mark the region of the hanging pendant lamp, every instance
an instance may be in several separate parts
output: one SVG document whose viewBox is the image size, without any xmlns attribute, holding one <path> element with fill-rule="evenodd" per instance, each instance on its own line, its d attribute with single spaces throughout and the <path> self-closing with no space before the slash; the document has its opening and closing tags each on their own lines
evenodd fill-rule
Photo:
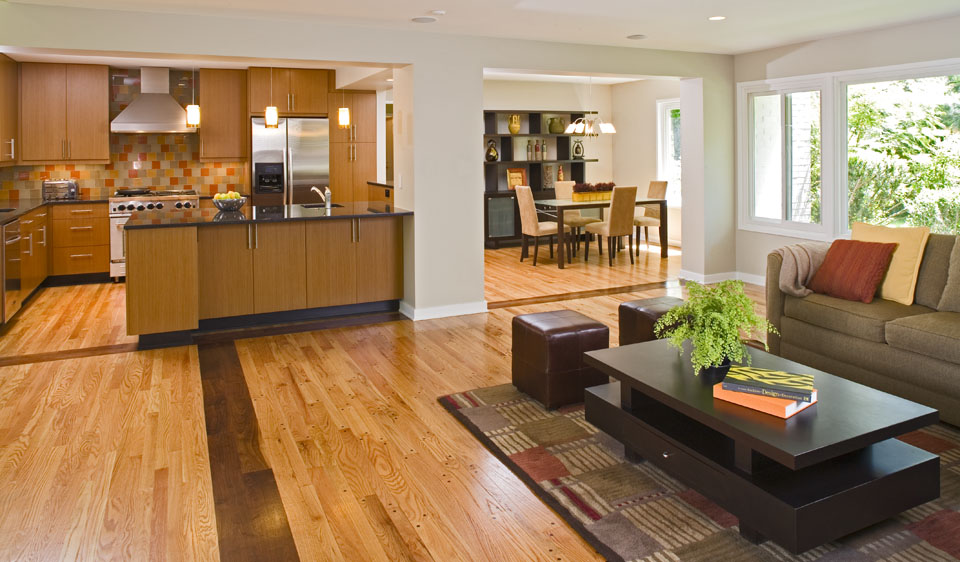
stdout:
<svg viewBox="0 0 960 562">
<path fill-rule="evenodd" d="M 616 134 L 616 129 L 612 123 L 605 122 L 598 115 L 596 118 L 590 119 L 583 117 L 578 118 L 569 124 L 563 133 L 567 135 L 586 136 L 594 137 L 600 134 Z M 589 79 L 589 88 L 588 97 L 592 103 L 592 76 Z"/>
<path fill-rule="evenodd" d="M 194 66 L 193 70 L 192 85 L 192 103 L 187 106 L 186 111 L 186 124 L 190 127 L 199 127 L 200 123 L 200 107 L 196 104 L 196 100 L 195 96 L 196 92 L 196 70 Z"/>
<path fill-rule="evenodd" d="M 344 129 L 350 127 L 350 111 L 348 107 L 346 107 L 345 100 L 345 95 L 341 89 L 342 97 L 342 102 L 341 106 L 338 110 L 338 122 L 339 128 Z"/>
<path fill-rule="evenodd" d="M 265 109 L 265 128 L 278 128 L 279 120 L 278 108 L 274 106 L 272 101 L 273 87 L 273 69 L 271 66 L 270 71 L 270 104 Z"/>
</svg>

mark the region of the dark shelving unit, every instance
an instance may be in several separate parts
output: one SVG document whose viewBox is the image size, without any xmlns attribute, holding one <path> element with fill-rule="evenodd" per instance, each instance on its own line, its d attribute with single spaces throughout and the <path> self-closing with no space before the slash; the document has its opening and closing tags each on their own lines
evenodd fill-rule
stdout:
<svg viewBox="0 0 960 562">
<path fill-rule="evenodd" d="M 520 225 L 519 210 L 514 192 L 507 189 L 506 176 L 507 168 L 524 168 L 535 199 L 547 199 L 554 198 L 553 182 L 545 176 L 545 166 L 549 166 L 551 174 L 555 176 L 558 166 L 563 167 L 565 179 L 582 183 L 585 179 L 585 165 L 599 160 L 594 158 L 574 159 L 572 155 L 573 139 L 577 136 L 545 132 L 550 117 L 563 118 L 565 125 L 577 119 L 598 112 L 578 110 L 571 111 L 553 110 L 484 110 L 484 151 L 489 140 L 496 142 L 499 159 L 493 162 L 484 162 L 484 189 L 485 245 L 498 248 L 502 243 L 514 243 L 520 239 Z M 537 160 L 525 160 L 525 142 L 515 143 L 514 139 L 529 141 L 548 141 L 548 155 L 553 152 L 551 159 Z M 507 129 L 508 115 L 521 115 L 521 131 L 512 135 Z"/>
</svg>

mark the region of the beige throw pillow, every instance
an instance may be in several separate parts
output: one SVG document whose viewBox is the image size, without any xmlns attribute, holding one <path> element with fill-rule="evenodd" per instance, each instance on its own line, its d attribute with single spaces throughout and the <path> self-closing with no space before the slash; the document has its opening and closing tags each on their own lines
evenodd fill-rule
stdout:
<svg viewBox="0 0 960 562">
<path fill-rule="evenodd" d="M 938 311 L 960 312 L 960 242 L 955 244 L 950 257 L 949 272 L 946 284 L 938 306 Z"/>
<path fill-rule="evenodd" d="M 863 223 L 853 223 L 851 239 L 869 242 L 894 243 L 898 244 L 885 277 L 880 288 L 880 298 L 908 305 L 913 305 L 918 275 L 924 251 L 930 232 L 928 227 L 889 227 L 870 225 Z"/>
</svg>

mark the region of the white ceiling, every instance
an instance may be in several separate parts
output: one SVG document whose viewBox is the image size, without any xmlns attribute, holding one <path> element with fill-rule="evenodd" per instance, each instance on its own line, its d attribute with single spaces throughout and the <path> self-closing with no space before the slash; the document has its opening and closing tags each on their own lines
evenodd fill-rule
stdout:
<svg viewBox="0 0 960 562">
<path fill-rule="evenodd" d="M 269 14 L 282 17 L 314 17 L 326 21 L 420 30 L 432 32 L 518 38 L 605 45 L 615 45 L 731 54 L 805 41 L 832 35 L 960 14 L 960 0 L 532 0 L 355 0 L 339 2 L 311 0 L 185 0 L 8 0 L 17 3 L 158 12 L 224 14 L 259 17 Z M 437 23 L 423 25 L 410 22 L 410 18 L 426 14 L 435 8 L 447 11 Z M 629 34 L 645 34 L 648 38 L 639 42 L 625 39 Z M 727 16 L 727 21 L 709 22 L 707 18 L 716 15 Z"/>
</svg>

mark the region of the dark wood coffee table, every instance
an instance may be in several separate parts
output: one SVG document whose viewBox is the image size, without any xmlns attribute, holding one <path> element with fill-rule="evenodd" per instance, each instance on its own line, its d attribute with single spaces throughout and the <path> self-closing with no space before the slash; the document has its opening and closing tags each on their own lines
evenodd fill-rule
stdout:
<svg viewBox="0 0 960 562">
<path fill-rule="evenodd" d="M 750 348 L 754 366 L 815 375 L 818 403 L 786 420 L 712 398 L 712 387 L 694 375 L 688 358 L 660 340 L 585 353 L 585 361 L 618 381 L 587 389 L 585 399 L 586 419 L 624 444 L 630 458 L 645 458 L 738 517 L 741 535 L 756 543 L 769 538 L 794 553 L 803 552 L 939 497 L 939 457 L 894 438 L 938 421 L 937 410 Z"/>
</svg>

